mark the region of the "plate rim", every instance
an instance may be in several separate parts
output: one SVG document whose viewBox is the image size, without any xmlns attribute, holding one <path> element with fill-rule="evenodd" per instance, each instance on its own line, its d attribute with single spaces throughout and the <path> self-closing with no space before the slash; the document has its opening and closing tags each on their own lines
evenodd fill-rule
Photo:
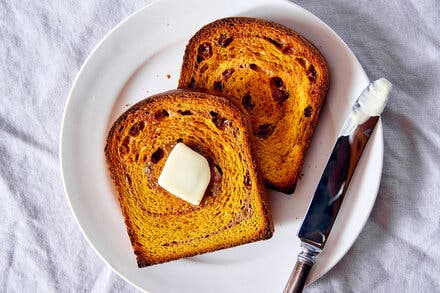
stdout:
<svg viewBox="0 0 440 293">
<path fill-rule="evenodd" d="M 109 37 L 122 26 L 135 16 L 141 13 L 157 3 L 166 1 L 162 0 L 151 0 L 151 2 L 136 10 L 127 16 L 107 32 L 102 38 L 94 47 L 90 52 L 80 67 L 73 81 L 66 100 L 62 116 L 59 140 L 59 158 L 62 183 L 65 196 L 67 200 L 70 211 L 74 218 L 76 223 L 85 239 L 102 261 L 112 269 L 118 276 L 131 285 L 141 291 L 146 292 L 150 292 L 129 279 L 107 260 L 100 252 L 91 241 L 84 230 L 72 205 L 71 197 L 68 192 L 67 187 L 64 168 L 65 168 L 63 145 L 63 139 L 65 135 L 65 131 L 66 117 L 72 101 L 72 96 L 78 84 L 79 79 L 91 59 L 95 57 L 96 52 Z M 307 281 L 307 285 L 318 280 L 328 273 L 348 252 L 352 247 L 359 237 L 369 219 L 377 198 L 380 186 L 383 169 L 384 145 L 382 119 L 380 118 L 376 126 L 375 132 L 377 132 L 377 138 L 379 144 L 376 148 L 380 153 L 380 160 L 378 163 L 378 171 L 380 171 L 377 186 L 370 204 L 366 209 L 368 216 L 363 219 L 360 225 L 361 228 L 354 235 L 353 242 L 345 247 L 342 254 L 334 260 L 328 268 L 324 270 L 320 277 Z M 345 47 L 359 67 L 364 78 L 368 81 L 370 81 L 362 65 L 358 59 L 342 38 L 326 23 L 310 11 L 291 1 L 287 0 L 272 0 L 264 2 L 267 4 L 273 4 L 285 3 L 292 5 L 309 14 L 321 22 L 327 29 L 331 31 L 341 44 Z"/>
</svg>

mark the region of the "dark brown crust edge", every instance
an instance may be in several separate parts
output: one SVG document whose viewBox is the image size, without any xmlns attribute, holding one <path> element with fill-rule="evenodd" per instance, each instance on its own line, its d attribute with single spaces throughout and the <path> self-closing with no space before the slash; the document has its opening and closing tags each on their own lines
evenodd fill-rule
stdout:
<svg viewBox="0 0 440 293">
<path fill-rule="evenodd" d="M 193 52 L 194 47 L 203 40 L 203 35 L 208 32 L 219 27 L 244 24 L 255 24 L 272 28 L 279 30 L 287 35 L 297 39 L 310 51 L 315 63 L 320 65 L 323 76 L 323 83 L 318 85 L 313 83 L 315 93 L 312 97 L 318 107 L 315 108 L 316 112 L 315 118 L 311 123 L 314 129 L 319 118 L 329 87 L 329 71 L 325 59 L 316 47 L 305 38 L 297 33 L 292 29 L 280 24 L 267 20 L 248 17 L 227 17 L 210 23 L 202 27 L 189 41 L 186 47 L 182 62 L 181 73 L 179 81 L 178 88 L 186 88 L 185 80 L 188 80 L 192 71 L 190 59 L 191 52 Z M 312 138 L 315 131 L 308 132 L 304 140 L 304 151 L 296 174 L 284 182 L 275 182 L 265 181 L 266 186 L 272 189 L 288 194 L 292 194 L 295 190 L 300 173 L 303 167 L 304 161 L 311 143 Z"/>
<path fill-rule="evenodd" d="M 249 131 L 250 127 L 249 121 L 244 112 L 231 101 L 225 98 L 208 94 L 200 91 L 191 91 L 183 89 L 177 89 L 154 95 L 137 103 L 124 112 L 113 124 L 109 131 L 106 141 L 106 145 L 104 149 L 105 157 L 111 179 L 117 192 L 121 210 L 130 240 L 132 244 L 137 261 L 138 267 L 143 267 L 175 260 L 182 258 L 194 256 L 223 249 L 237 246 L 257 241 L 272 238 L 274 227 L 270 211 L 270 204 L 267 192 L 264 188 L 263 181 L 257 165 L 252 154 L 253 150 L 250 141 Z M 262 203 L 264 216 L 265 220 L 265 224 L 259 234 L 254 238 L 248 241 L 222 245 L 209 249 L 202 250 L 194 253 L 179 257 L 164 259 L 157 261 L 149 259 L 139 251 L 135 250 L 134 243 L 137 242 L 137 238 L 129 222 L 127 221 L 128 213 L 121 204 L 121 198 L 123 195 L 123 189 L 117 184 L 116 177 L 113 172 L 115 168 L 113 162 L 111 151 L 111 147 L 115 130 L 125 121 L 126 117 L 144 107 L 148 107 L 148 104 L 172 97 L 179 97 L 183 95 L 186 96 L 190 95 L 199 98 L 209 99 L 209 98 L 217 100 L 219 103 L 239 114 L 237 116 L 242 118 L 239 124 L 244 126 L 245 141 L 243 147 L 250 150 L 248 159 L 251 163 L 260 186 L 258 195 Z"/>
</svg>

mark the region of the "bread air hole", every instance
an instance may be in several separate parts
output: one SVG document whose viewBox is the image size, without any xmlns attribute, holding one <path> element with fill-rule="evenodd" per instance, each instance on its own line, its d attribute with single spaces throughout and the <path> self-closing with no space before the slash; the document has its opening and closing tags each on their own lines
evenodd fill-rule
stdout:
<svg viewBox="0 0 440 293">
<path fill-rule="evenodd" d="M 273 133 L 274 129 L 274 125 L 267 123 L 265 124 L 260 125 L 255 133 L 256 135 L 257 136 L 261 138 L 266 138 L 270 136 Z"/>
<path fill-rule="evenodd" d="M 214 90 L 221 92 L 223 91 L 224 87 L 224 85 L 222 81 L 215 81 L 213 85 Z"/>
<path fill-rule="evenodd" d="M 222 74 L 222 77 L 225 81 L 229 79 L 228 78 L 235 72 L 235 69 L 233 68 L 229 68 L 225 70 L 224 70 Z"/>
<path fill-rule="evenodd" d="M 253 109 L 255 105 L 252 103 L 252 99 L 250 93 L 248 92 L 242 99 L 242 106 L 248 110 L 252 110 Z"/>
<path fill-rule="evenodd" d="M 143 121 L 140 121 L 132 126 L 129 130 L 129 135 L 135 137 L 139 135 L 140 131 L 144 130 L 145 124 Z"/>
<path fill-rule="evenodd" d="M 304 116 L 306 117 L 310 117 L 312 113 L 313 110 L 311 105 L 307 106 L 304 110 Z"/>
<path fill-rule="evenodd" d="M 194 114 L 189 110 L 185 110 L 183 111 L 181 110 L 176 111 L 181 115 L 186 116 L 187 116 Z"/>
<path fill-rule="evenodd" d="M 155 119 L 159 119 L 164 118 L 169 116 L 168 110 L 167 112 L 164 108 L 163 110 L 160 110 L 155 113 L 154 116 Z"/>
<path fill-rule="evenodd" d="M 289 93 L 287 91 L 283 81 L 280 77 L 271 77 L 269 81 L 273 100 L 277 103 L 280 104 L 284 103 L 289 97 Z"/>
<path fill-rule="evenodd" d="M 252 63 L 250 65 L 249 63 L 249 68 L 254 71 L 258 71 L 259 69 L 259 68 L 256 64 Z"/>
<path fill-rule="evenodd" d="M 301 58 L 295 58 L 296 62 L 298 62 L 298 63 L 302 68 L 306 68 L 307 66 L 307 61 L 305 59 Z"/>
<path fill-rule="evenodd" d="M 230 125 L 230 121 L 229 121 L 225 118 L 220 116 L 217 112 L 211 111 L 210 110 L 210 114 L 212 122 L 214 123 L 216 127 L 220 129 L 224 129 L 226 126 Z"/>
<path fill-rule="evenodd" d="M 317 77 L 317 73 L 315 67 L 312 65 L 307 69 L 306 74 L 310 82 L 314 82 L 315 81 Z"/>
<path fill-rule="evenodd" d="M 270 79 L 271 87 L 273 87 L 280 88 L 284 86 L 283 80 L 279 77 L 273 77 Z"/>
<path fill-rule="evenodd" d="M 229 37 L 225 34 L 221 34 L 218 39 L 217 42 L 218 45 L 223 47 L 224 48 L 225 48 L 231 44 L 233 40 L 233 37 Z"/>
<path fill-rule="evenodd" d="M 199 63 L 204 60 L 208 59 L 212 56 L 213 52 L 212 47 L 210 43 L 203 43 L 205 44 L 201 44 L 198 48 L 197 55 L 197 62 Z"/>
<path fill-rule="evenodd" d="M 163 157 L 164 156 L 164 152 L 162 148 L 158 148 L 151 156 L 151 161 L 153 164 L 157 164 Z"/>
<path fill-rule="evenodd" d="M 283 48 L 283 44 L 280 42 L 272 38 L 268 37 L 265 37 L 263 38 L 272 44 L 276 47 L 281 50 Z"/>
</svg>

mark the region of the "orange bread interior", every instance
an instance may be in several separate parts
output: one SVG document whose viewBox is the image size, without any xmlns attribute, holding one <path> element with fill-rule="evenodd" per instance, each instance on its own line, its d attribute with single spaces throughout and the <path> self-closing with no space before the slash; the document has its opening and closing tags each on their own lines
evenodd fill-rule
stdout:
<svg viewBox="0 0 440 293">
<path fill-rule="evenodd" d="M 251 139 L 256 151 L 255 156 L 268 186 L 286 193 L 293 193 L 328 89 L 328 69 L 324 58 L 310 42 L 287 27 L 265 20 L 240 17 L 234 17 L 217 20 L 200 29 L 190 40 L 185 51 L 179 84 L 179 88 L 201 88 L 213 91 L 232 100 L 250 115 L 252 124 Z"/>
<path fill-rule="evenodd" d="M 229 100 L 204 93 L 181 90 L 175 90 L 148 98 L 138 103 L 125 112 L 113 125 L 108 136 L 105 152 L 108 168 L 117 191 L 121 208 L 139 267 L 151 265 L 272 237 L 273 228 L 267 197 L 251 153 L 248 122 L 244 113 Z M 211 180 L 200 206 L 193 205 L 169 193 L 158 185 L 158 178 L 170 152 L 179 141 L 206 157 L 211 169 Z"/>
</svg>

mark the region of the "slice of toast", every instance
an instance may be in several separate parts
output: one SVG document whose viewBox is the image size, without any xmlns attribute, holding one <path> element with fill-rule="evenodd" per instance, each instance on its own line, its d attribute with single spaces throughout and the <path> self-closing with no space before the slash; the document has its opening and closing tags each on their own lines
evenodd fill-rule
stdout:
<svg viewBox="0 0 440 293">
<path fill-rule="evenodd" d="M 185 51 L 179 84 L 179 88 L 201 88 L 215 91 L 220 95 L 227 97 L 239 104 L 251 116 L 252 128 L 252 142 L 255 148 L 256 161 L 260 166 L 267 185 L 272 188 L 285 193 L 292 193 L 294 190 L 326 96 L 329 82 L 328 70 L 325 59 L 314 46 L 303 37 L 287 27 L 265 20 L 240 17 L 232 17 L 215 21 L 200 29 L 190 40 Z"/>
<path fill-rule="evenodd" d="M 249 126 L 245 114 L 229 100 L 200 92 L 192 92 L 184 90 L 173 90 L 144 100 L 134 105 L 118 118 L 109 132 L 105 149 L 105 154 L 110 174 L 117 191 L 121 208 L 139 267 L 147 266 L 272 237 L 273 226 L 269 209 L 269 204 L 262 180 L 257 173 L 257 168 L 252 156 L 248 130 Z M 200 205 L 193 205 L 171 194 L 158 185 L 158 178 L 171 150 L 180 141 L 207 158 L 211 172 L 211 180 Z"/>
</svg>

